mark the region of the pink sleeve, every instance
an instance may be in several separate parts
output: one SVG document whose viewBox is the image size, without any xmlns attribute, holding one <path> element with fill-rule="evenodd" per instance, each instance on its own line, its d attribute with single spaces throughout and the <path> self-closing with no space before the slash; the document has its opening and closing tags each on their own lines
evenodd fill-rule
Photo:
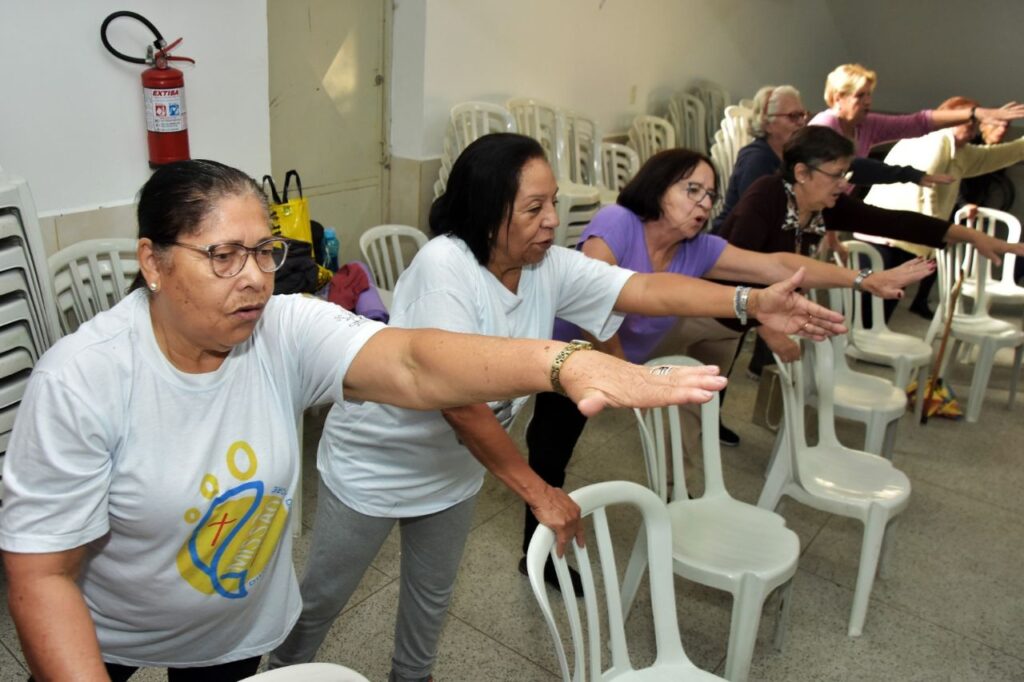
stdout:
<svg viewBox="0 0 1024 682">
<path fill-rule="evenodd" d="M 858 146 L 864 145 L 868 147 L 883 143 L 896 141 L 907 138 L 920 137 L 932 132 L 932 110 L 923 110 L 913 114 L 899 115 L 891 115 L 870 113 L 859 131 L 858 138 Z"/>
</svg>

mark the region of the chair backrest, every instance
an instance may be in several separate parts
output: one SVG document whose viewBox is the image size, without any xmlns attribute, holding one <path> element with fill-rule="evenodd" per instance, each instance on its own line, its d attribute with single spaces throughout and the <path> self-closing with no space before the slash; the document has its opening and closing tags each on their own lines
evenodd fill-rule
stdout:
<svg viewBox="0 0 1024 682">
<path fill-rule="evenodd" d="M 511 98 L 505 103 L 515 121 L 518 132 L 536 139 L 543 147 L 556 178 L 567 178 L 571 176 L 564 125 L 559 110 L 553 105 L 531 98 Z"/>
<path fill-rule="evenodd" d="M 125 296 L 139 268 L 137 260 L 137 240 L 129 238 L 87 240 L 73 244 L 50 256 L 48 262 L 59 319 L 63 333 L 68 334 L 99 312 L 110 309 Z"/>
<path fill-rule="evenodd" d="M 678 92 L 670 100 L 668 110 L 668 120 L 674 125 L 677 143 L 682 147 L 704 153 L 708 152 L 708 139 L 704 103 L 692 93 Z"/>
<path fill-rule="evenodd" d="M 715 132 L 718 128 L 726 107 L 730 104 L 730 95 L 720 84 L 707 80 L 698 80 L 688 90 L 701 100 L 705 109 L 705 120 L 708 139 L 712 139 Z"/>
<path fill-rule="evenodd" d="M 865 327 L 863 320 L 862 296 L 857 294 L 851 289 L 842 289 L 841 294 L 841 303 L 846 314 L 846 323 L 850 331 L 852 343 L 856 345 L 857 332 L 867 330 L 878 332 L 886 330 L 887 326 L 884 316 L 884 305 L 882 299 L 876 296 L 869 296 L 871 307 L 871 326 Z M 885 268 L 881 255 L 875 247 L 868 243 L 855 240 L 843 241 L 843 246 L 847 249 L 848 255 L 844 263 L 839 254 L 833 254 L 837 265 L 859 271 L 866 267 L 880 273 Z"/>
<path fill-rule="evenodd" d="M 517 132 L 516 124 L 510 112 L 499 105 L 486 102 L 471 101 L 455 104 L 450 111 L 450 121 L 453 131 L 454 139 L 453 160 L 472 142 L 486 134 L 498 132 Z"/>
<path fill-rule="evenodd" d="M 676 144 L 674 127 L 665 119 L 660 117 L 647 115 L 639 115 L 634 118 L 629 133 L 629 143 L 638 153 L 641 163 L 645 163 L 654 154 L 665 149 L 674 148 Z"/>
<path fill-rule="evenodd" d="M 601 140 L 595 120 L 574 111 L 564 109 L 561 113 L 564 124 L 567 174 L 569 179 L 576 183 L 591 186 L 607 186 L 604 179 L 601 155 Z"/>
<path fill-rule="evenodd" d="M 571 676 L 567 656 L 544 581 L 544 566 L 550 555 L 565 594 L 573 593 L 566 560 L 555 556 L 553 531 L 540 525 L 532 538 L 527 551 L 527 563 L 531 586 L 552 636 L 564 682 L 583 682 L 613 679 L 602 674 L 610 668 L 621 673 L 632 669 L 628 652 L 623 618 L 620 585 L 606 508 L 612 505 L 626 504 L 639 509 L 643 520 L 642 527 L 647 539 L 648 565 L 657 656 L 654 666 L 688 664 L 689 660 L 682 647 L 677 618 L 673 579 L 671 523 L 666 505 L 650 490 L 635 483 L 623 481 L 606 481 L 581 488 L 571 493 L 571 497 L 580 505 L 582 517 L 591 521 L 596 539 L 582 548 L 571 542 L 584 588 L 585 626 L 581 620 L 577 599 L 563 600 L 571 632 L 574 666 Z M 589 554 L 596 550 L 604 591 L 604 611 L 607 621 L 602 616 L 598 601 L 599 595 Z M 611 652 L 608 665 L 602 661 L 606 644 Z"/>
<path fill-rule="evenodd" d="M 275 669 L 245 678 L 239 682 L 370 682 L 366 677 L 344 666 L 331 663 L 316 662 L 293 665 Z"/>
<path fill-rule="evenodd" d="M 954 219 L 956 223 L 980 230 L 991 236 L 1004 240 L 1010 243 L 1020 243 L 1022 230 L 1020 221 L 1013 215 L 1006 212 L 984 207 L 978 207 L 976 219 L 969 219 L 966 208 L 962 208 L 956 212 Z M 999 281 L 1002 285 L 1010 285 L 1015 284 L 1015 268 L 1017 256 L 1012 253 L 1008 253 L 1003 256 Z M 986 260 L 986 274 L 988 282 L 994 281 L 991 262 Z M 968 273 L 968 279 L 977 279 L 977 274 L 973 271 Z"/>
<path fill-rule="evenodd" d="M 636 151 L 626 145 L 605 141 L 600 144 L 602 168 L 602 177 L 605 185 L 609 190 L 620 191 L 638 171 L 640 167 L 640 160 Z"/>
<path fill-rule="evenodd" d="M 932 326 L 935 327 L 937 322 L 944 321 L 949 314 L 954 289 L 959 278 L 963 276 L 965 281 L 973 276 L 975 287 L 975 302 L 969 309 L 964 296 L 958 296 L 953 313 L 957 317 L 987 317 L 989 305 L 986 291 L 989 271 L 988 259 L 978 253 L 972 245 L 962 242 L 949 244 L 944 250 L 939 250 L 936 254 L 939 295 L 939 302 Z M 928 340 L 934 336 L 930 327 Z"/>
<path fill-rule="evenodd" d="M 376 286 L 386 291 L 392 291 L 398 278 L 406 268 L 414 255 L 428 240 L 427 235 L 415 227 L 397 224 L 387 224 L 370 228 L 360 236 L 359 243 L 361 252 L 374 277 Z"/>
<path fill-rule="evenodd" d="M 682 441 L 682 424 L 678 405 L 658 408 L 635 409 L 650 487 L 658 493 L 661 499 L 667 499 L 667 477 L 664 464 L 670 459 L 672 468 L 672 501 L 687 499 L 690 495 L 686 485 L 683 462 L 685 453 Z M 704 497 L 728 496 L 724 483 L 718 434 L 719 398 L 716 394 L 711 400 L 701 405 L 701 419 L 704 480 Z M 700 362 L 688 356 L 673 355 L 659 357 L 647 361 L 646 366 L 670 365 L 701 366 Z"/>
<path fill-rule="evenodd" d="M 787 434 L 790 441 L 790 453 L 793 458 L 792 469 L 796 481 L 800 483 L 799 453 L 807 449 L 805 416 L 806 396 L 813 390 L 817 396 L 817 412 L 818 442 L 825 444 L 839 444 L 835 429 L 834 398 L 834 351 L 830 341 L 816 341 L 801 340 L 802 349 L 805 354 L 810 351 L 812 355 L 813 372 L 808 372 L 803 359 L 788 363 L 784 362 L 776 355 L 782 393 Z"/>
</svg>

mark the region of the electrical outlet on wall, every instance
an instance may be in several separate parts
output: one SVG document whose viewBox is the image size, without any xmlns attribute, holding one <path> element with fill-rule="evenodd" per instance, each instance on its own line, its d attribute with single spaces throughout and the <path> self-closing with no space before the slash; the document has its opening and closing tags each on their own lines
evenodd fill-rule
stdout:
<svg viewBox="0 0 1024 682">
<path fill-rule="evenodd" d="M 636 104 L 637 96 L 637 87 L 635 84 L 630 87 L 629 102 L 631 106 Z"/>
</svg>

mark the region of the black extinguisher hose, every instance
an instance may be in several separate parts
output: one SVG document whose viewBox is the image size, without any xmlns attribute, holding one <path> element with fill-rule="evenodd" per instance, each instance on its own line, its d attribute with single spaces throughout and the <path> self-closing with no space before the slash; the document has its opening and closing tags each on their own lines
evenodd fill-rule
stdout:
<svg viewBox="0 0 1024 682">
<path fill-rule="evenodd" d="M 104 19 L 100 29 L 100 35 L 102 43 L 109 52 L 116 57 L 127 62 L 139 64 L 146 64 L 148 63 L 146 58 L 128 56 L 114 48 L 110 43 L 106 35 L 109 24 L 114 20 L 121 17 L 127 17 L 132 18 L 144 24 L 153 34 L 156 39 L 153 43 L 154 52 L 164 47 L 166 44 L 161 34 L 154 24 L 140 14 L 129 11 L 118 11 L 111 14 Z"/>
</svg>

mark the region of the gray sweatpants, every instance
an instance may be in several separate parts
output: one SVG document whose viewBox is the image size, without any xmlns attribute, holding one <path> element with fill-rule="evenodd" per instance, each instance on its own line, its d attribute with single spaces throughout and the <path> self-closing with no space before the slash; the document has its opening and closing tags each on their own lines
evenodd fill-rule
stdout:
<svg viewBox="0 0 1024 682">
<path fill-rule="evenodd" d="M 272 668 L 312 661 L 335 619 L 347 603 L 396 521 L 400 524 L 401 543 L 400 592 L 390 682 L 426 682 L 436 658 L 439 636 L 450 601 L 458 568 L 471 524 L 476 497 L 430 515 L 398 519 L 367 516 L 350 508 L 337 499 L 321 481 L 318 490 L 317 509 L 309 560 L 301 583 L 302 613 L 288 638 L 271 654 L 268 667 Z"/>
</svg>

